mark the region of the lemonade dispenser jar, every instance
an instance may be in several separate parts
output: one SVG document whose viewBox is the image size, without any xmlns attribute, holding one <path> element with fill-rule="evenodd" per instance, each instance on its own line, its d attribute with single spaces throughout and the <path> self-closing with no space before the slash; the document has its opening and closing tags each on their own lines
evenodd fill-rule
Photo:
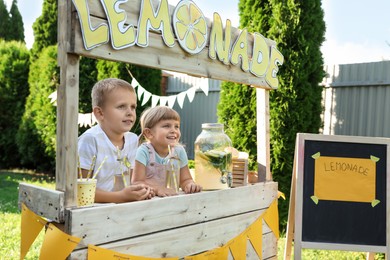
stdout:
<svg viewBox="0 0 390 260">
<path fill-rule="evenodd" d="M 232 184 L 232 155 L 231 150 L 232 144 L 230 139 L 224 132 L 223 124 L 213 123 L 204 123 L 202 126 L 202 131 L 195 141 L 195 179 L 197 183 L 203 187 L 204 190 L 228 189 Z"/>
</svg>

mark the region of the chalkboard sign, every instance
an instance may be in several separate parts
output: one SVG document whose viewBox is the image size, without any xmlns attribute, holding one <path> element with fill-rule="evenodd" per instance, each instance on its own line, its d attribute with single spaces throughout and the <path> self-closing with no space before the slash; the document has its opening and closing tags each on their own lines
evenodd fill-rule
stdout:
<svg viewBox="0 0 390 260">
<path fill-rule="evenodd" d="M 294 250 L 296 259 L 300 259 L 301 248 L 325 249 L 389 253 L 389 226 L 388 222 L 389 216 L 389 201 L 388 183 L 390 183 L 389 173 L 389 155 L 390 139 L 382 138 L 347 136 L 334 136 L 307 134 L 297 134 L 297 141 L 296 154 L 292 190 L 292 195 L 293 204 L 290 200 L 290 207 L 295 207 L 294 222 L 290 221 L 291 216 L 289 216 L 289 224 L 294 224 Z"/>
</svg>

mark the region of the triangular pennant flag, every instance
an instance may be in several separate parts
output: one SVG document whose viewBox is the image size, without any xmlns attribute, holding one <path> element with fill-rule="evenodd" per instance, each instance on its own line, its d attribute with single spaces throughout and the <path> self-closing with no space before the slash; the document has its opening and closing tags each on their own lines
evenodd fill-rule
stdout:
<svg viewBox="0 0 390 260">
<path fill-rule="evenodd" d="M 88 260 L 102 260 L 100 259 L 109 260 L 127 259 L 136 260 L 157 260 L 161 259 L 166 260 L 176 260 L 180 259 L 178 257 L 170 258 L 154 258 L 139 256 L 135 256 L 116 252 L 116 251 L 111 250 L 99 247 L 92 245 L 88 245 Z"/>
<path fill-rule="evenodd" d="M 208 96 L 209 90 L 209 82 L 208 78 L 202 78 L 202 80 L 200 86 L 199 86 L 201 90 L 205 93 L 206 96 Z"/>
<path fill-rule="evenodd" d="M 186 92 L 182 92 L 178 94 L 177 95 L 177 100 L 180 107 L 180 108 L 184 108 L 183 107 L 184 100 L 186 96 Z"/>
<path fill-rule="evenodd" d="M 192 102 L 195 96 L 196 90 L 198 88 L 194 87 L 192 87 L 186 91 L 190 104 Z"/>
<path fill-rule="evenodd" d="M 91 124 L 92 122 L 91 126 L 97 123 L 97 120 L 94 114 L 92 112 L 91 114 Z"/>
<path fill-rule="evenodd" d="M 156 106 L 158 102 L 160 97 L 155 95 L 152 95 L 152 100 L 151 107 L 155 107 Z"/>
<path fill-rule="evenodd" d="M 57 95 L 57 91 L 55 91 L 49 95 L 48 98 L 50 99 L 50 103 L 53 103 L 56 107 Z"/>
<path fill-rule="evenodd" d="M 258 256 L 259 259 L 262 259 L 262 217 L 260 217 L 248 228 L 246 233 L 249 240 L 252 246 L 256 252 Z"/>
<path fill-rule="evenodd" d="M 145 91 L 143 95 L 143 100 L 141 105 L 143 106 L 144 105 L 147 103 L 152 95 L 150 92 L 146 91 Z"/>
<path fill-rule="evenodd" d="M 188 256 L 184 257 L 184 260 L 216 260 L 227 259 L 228 257 L 228 247 L 224 246 L 216 249 L 210 250 L 206 252 L 192 256 Z"/>
<path fill-rule="evenodd" d="M 139 85 L 138 81 L 134 78 L 132 78 L 131 86 L 132 84 L 133 88 L 136 88 L 138 85 L 139 87 Z"/>
<path fill-rule="evenodd" d="M 21 221 L 21 238 L 20 259 L 24 259 L 25 256 L 38 235 L 47 222 L 47 221 L 33 212 L 27 208 L 27 207 L 23 202 L 22 206 Z"/>
<path fill-rule="evenodd" d="M 166 96 L 160 96 L 160 106 L 166 106 L 168 99 L 168 97 Z"/>
<path fill-rule="evenodd" d="M 139 85 L 137 92 L 138 100 L 142 100 L 141 99 L 142 94 L 145 92 L 145 89 L 141 86 Z"/>
<path fill-rule="evenodd" d="M 40 254 L 40 260 L 62 259 L 66 259 L 69 255 L 74 249 L 80 241 L 82 239 L 77 237 L 71 236 L 65 233 L 52 224 L 49 224 L 44 239 L 41 249 Z"/>
<path fill-rule="evenodd" d="M 231 243 L 229 243 L 229 248 L 231 252 L 234 259 L 245 259 L 246 257 L 246 249 L 247 237 L 245 233 L 241 233 L 240 235 L 233 239 Z"/>
<path fill-rule="evenodd" d="M 278 202 L 276 198 L 267 210 L 264 215 L 264 219 L 267 224 L 273 232 L 277 239 L 278 237 L 279 239 L 279 225 L 278 206 Z"/>
<path fill-rule="evenodd" d="M 176 100 L 176 95 L 171 95 L 173 96 L 168 96 L 168 107 L 173 108 L 174 105 Z"/>
</svg>

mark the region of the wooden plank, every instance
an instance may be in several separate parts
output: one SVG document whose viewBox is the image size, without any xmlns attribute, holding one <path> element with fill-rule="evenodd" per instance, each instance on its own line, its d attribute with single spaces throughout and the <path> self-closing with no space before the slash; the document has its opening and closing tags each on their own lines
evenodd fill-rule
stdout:
<svg viewBox="0 0 390 260">
<path fill-rule="evenodd" d="M 104 244 L 98 246 L 112 250 L 121 253 L 149 257 L 182 257 L 199 253 L 216 248 L 226 243 L 237 236 L 256 220 L 266 210 L 257 211 L 225 218 L 168 230 L 164 230 L 160 232 L 131 238 L 120 241 Z M 263 220 L 263 259 L 269 258 L 277 254 L 276 238 Z M 72 252 L 71 259 L 86 259 L 87 253 L 87 249 L 83 249 Z M 248 250 L 251 246 L 248 242 L 247 246 L 247 253 L 251 254 L 247 259 L 258 259 L 252 250 Z"/>
<path fill-rule="evenodd" d="M 286 234 L 286 239 L 284 253 L 284 259 L 286 260 L 290 260 L 291 258 L 292 243 L 294 235 L 295 212 L 295 203 L 296 183 L 296 179 L 297 175 L 296 170 L 297 164 L 296 166 L 297 152 L 298 146 L 297 143 L 295 149 L 294 153 L 293 170 L 291 183 L 290 196 L 288 215 L 287 229 Z"/>
<path fill-rule="evenodd" d="M 256 88 L 257 112 L 257 147 L 258 179 L 259 182 L 264 181 L 272 181 L 272 177 L 270 169 L 270 129 L 269 120 L 270 116 L 269 111 L 269 91 L 262 89 Z"/>
<path fill-rule="evenodd" d="M 199 54 L 193 55 L 187 53 L 176 43 L 173 47 L 169 47 L 164 44 L 161 34 L 151 31 L 149 33 L 149 46 L 145 48 L 136 46 L 129 47 L 121 50 L 114 50 L 110 43 L 99 46 L 89 51 L 85 50 L 83 40 L 79 23 L 77 23 L 72 37 L 74 45 L 70 51 L 83 56 L 130 63 L 159 69 L 163 69 L 180 72 L 199 77 L 204 77 L 234 82 L 250 85 L 267 89 L 271 89 L 263 77 L 257 77 L 249 72 L 245 72 L 240 68 L 241 64 L 235 65 L 232 64 L 226 65 L 219 61 L 210 59 L 208 54 L 209 50 L 207 45 Z M 132 5 L 122 5 L 127 15 L 127 23 L 136 27 L 138 23 L 140 1 L 132 1 Z M 90 18 L 92 25 L 97 25 L 103 23 L 108 23 L 100 5 L 95 3 L 90 5 L 90 10 L 91 14 Z M 252 57 L 253 40 L 253 36 L 248 33 L 248 56 Z M 241 31 L 236 28 L 232 27 L 231 39 L 233 44 Z M 276 42 L 266 39 L 268 46 L 276 46 Z M 170 6 L 170 14 L 173 15 L 174 7 Z M 211 21 L 208 19 L 208 31 L 210 31 Z"/>
<path fill-rule="evenodd" d="M 84 238 L 79 245 L 82 247 L 88 244 L 100 244 L 115 240 L 123 239 L 132 236 L 137 236 L 160 231 L 231 216 L 244 213 L 267 208 L 277 197 L 277 183 L 271 182 L 267 183 L 259 183 L 255 185 L 234 188 L 225 190 L 211 191 L 193 194 L 162 198 L 156 198 L 149 201 L 145 201 L 103 206 L 96 208 L 87 208 L 71 209 L 68 214 L 69 218 L 66 221 L 68 234 Z"/>
<path fill-rule="evenodd" d="M 65 210 L 64 203 L 64 193 L 59 191 L 47 189 L 45 188 L 24 183 L 19 183 L 19 208 L 23 202 L 31 211 L 32 211 L 36 214 L 43 217 L 47 218 L 58 223 L 64 223 L 64 214 Z"/>
<path fill-rule="evenodd" d="M 65 207 L 71 207 L 76 205 L 76 197 L 77 187 L 76 183 L 77 175 L 77 149 L 78 127 L 79 78 L 79 55 L 68 54 L 70 43 L 70 33 L 75 19 L 70 19 L 71 15 L 71 10 L 72 4 L 70 0 L 66 0 L 58 2 L 58 63 L 60 67 L 60 85 L 57 91 L 57 138 L 56 161 L 56 189 L 60 191 L 65 191 Z"/>
</svg>

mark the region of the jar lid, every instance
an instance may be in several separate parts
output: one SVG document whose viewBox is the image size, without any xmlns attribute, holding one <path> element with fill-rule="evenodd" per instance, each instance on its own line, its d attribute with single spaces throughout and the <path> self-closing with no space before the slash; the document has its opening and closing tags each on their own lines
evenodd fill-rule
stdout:
<svg viewBox="0 0 390 260">
<path fill-rule="evenodd" d="M 202 126 L 202 128 L 223 128 L 223 124 L 217 123 L 203 123 Z"/>
</svg>

